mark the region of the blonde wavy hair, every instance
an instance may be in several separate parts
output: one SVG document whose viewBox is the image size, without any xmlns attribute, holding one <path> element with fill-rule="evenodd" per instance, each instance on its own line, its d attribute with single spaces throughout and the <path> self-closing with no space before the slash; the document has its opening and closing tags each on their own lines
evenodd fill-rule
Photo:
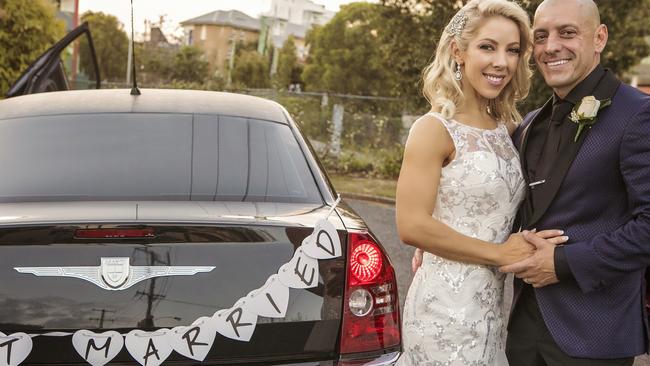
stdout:
<svg viewBox="0 0 650 366">
<path fill-rule="evenodd" d="M 532 48 L 532 40 L 529 16 L 517 3 L 505 0 L 472 0 L 460 9 L 466 17 L 466 22 L 460 34 L 452 34 L 447 31 L 451 26 L 451 22 L 444 30 L 438 44 L 433 62 L 427 66 L 423 72 L 423 94 L 432 106 L 432 110 L 439 113 L 445 118 L 452 118 L 455 114 L 456 108 L 464 97 L 460 81 L 454 78 L 455 62 L 452 52 L 451 42 L 455 41 L 459 49 L 463 51 L 467 50 L 468 44 L 477 34 L 480 27 L 485 19 L 497 16 L 501 16 L 514 21 L 519 30 L 521 51 L 516 69 L 512 78 L 497 98 L 488 101 L 488 113 L 498 121 L 516 123 L 522 119 L 516 108 L 516 104 L 528 95 L 532 73 L 529 64 Z"/>
</svg>

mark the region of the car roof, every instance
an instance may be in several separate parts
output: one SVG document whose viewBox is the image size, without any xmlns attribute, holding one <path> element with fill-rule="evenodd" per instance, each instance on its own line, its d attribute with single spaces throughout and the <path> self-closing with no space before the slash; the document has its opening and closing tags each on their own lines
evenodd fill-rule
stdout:
<svg viewBox="0 0 650 366">
<path fill-rule="evenodd" d="M 129 89 L 101 89 L 99 90 L 82 90 L 41 93 L 0 100 L 0 120 L 4 119 L 50 115 L 98 113 L 179 113 L 224 115 L 267 120 L 284 123 L 288 123 L 283 109 L 278 103 L 265 99 L 253 96 L 222 92 L 175 89 L 141 89 L 141 95 L 132 96 Z"/>
</svg>

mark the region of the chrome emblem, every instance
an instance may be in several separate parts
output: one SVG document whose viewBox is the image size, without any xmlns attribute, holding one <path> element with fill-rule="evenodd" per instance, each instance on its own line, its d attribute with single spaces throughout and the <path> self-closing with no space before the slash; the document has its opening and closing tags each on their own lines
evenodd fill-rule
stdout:
<svg viewBox="0 0 650 366">
<path fill-rule="evenodd" d="M 212 266 L 130 266 L 129 257 L 109 257 L 105 258 L 101 258 L 101 266 L 53 267 L 14 267 L 14 269 L 20 273 L 30 273 L 37 276 L 48 277 L 71 277 L 81 279 L 92 283 L 105 290 L 110 290 L 114 291 L 127 289 L 140 282 L 151 278 L 169 276 L 190 276 L 198 273 L 211 271 L 216 267 Z"/>
<path fill-rule="evenodd" d="M 102 279 L 104 283 L 112 288 L 118 288 L 128 280 L 130 272 L 130 266 L 129 262 L 130 258 L 126 257 L 117 257 L 115 258 L 101 258 L 101 263 Z"/>
</svg>

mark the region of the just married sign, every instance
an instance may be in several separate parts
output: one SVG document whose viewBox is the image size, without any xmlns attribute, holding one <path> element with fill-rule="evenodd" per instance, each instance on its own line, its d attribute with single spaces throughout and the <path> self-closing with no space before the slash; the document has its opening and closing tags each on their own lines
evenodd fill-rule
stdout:
<svg viewBox="0 0 650 366">
<path fill-rule="evenodd" d="M 285 318 L 289 301 L 289 288 L 303 289 L 316 287 L 318 283 L 318 260 L 333 259 L 341 256 L 341 243 L 335 228 L 327 219 L 339 202 L 340 197 L 330 209 L 326 217 L 317 222 L 313 232 L 303 240 L 290 261 L 282 265 L 276 273 L 269 276 L 263 286 L 252 291 L 234 303 L 232 307 L 216 311 L 212 316 L 205 316 L 197 319 L 188 326 L 181 326 L 170 329 L 164 328 L 149 332 L 137 329 L 123 335 L 113 330 L 99 333 L 88 330 L 79 330 L 73 333 L 59 332 L 39 334 L 28 334 L 21 332 L 10 334 L 0 333 L 0 366 L 18 366 L 31 354 L 33 345 L 32 337 L 71 337 L 73 347 L 79 355 L 91 365 L 102 366 L 108 363 L 125 347 L 134 360 L 142 365 L 157 366 L 161 364 L 174 352 L 197 361 L 203 361 L 210 350 L 217 334 L 236 340 L 247 342 L 251 339 L 256 327 L 258 317 Z"/>
</svg>

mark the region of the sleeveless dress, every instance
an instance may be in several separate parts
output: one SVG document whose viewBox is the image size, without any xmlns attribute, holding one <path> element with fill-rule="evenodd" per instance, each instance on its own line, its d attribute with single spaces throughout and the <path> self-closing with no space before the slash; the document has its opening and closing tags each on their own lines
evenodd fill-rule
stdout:
<svg viewBox="0 0 650 366">
<path fill-rule="evenodd" d="M 499 273 L 496 267 L 469 264 L 448 260 L 425 251 L 421 267 L 417 271 L 407 294 L 403 316 L 403 353 L 397 365 L 448 366 L 508 366 L 504 349 L 506 320 L 503 297 L 505 274 Z M 491 131 L 465 125 L 452 119 L 446 120 L 438 114 L 430 113 L 444 125 L 451 137 L 455 146 L 455 157 L 448 165 L 442 168 L 439 187 L 433 217 L 465 235 L 494 243 L 503 243 L 510 234 L 516 212 L 524 194 L 525 187 L 518 154 L 503 123 Z"/>
</svg>

